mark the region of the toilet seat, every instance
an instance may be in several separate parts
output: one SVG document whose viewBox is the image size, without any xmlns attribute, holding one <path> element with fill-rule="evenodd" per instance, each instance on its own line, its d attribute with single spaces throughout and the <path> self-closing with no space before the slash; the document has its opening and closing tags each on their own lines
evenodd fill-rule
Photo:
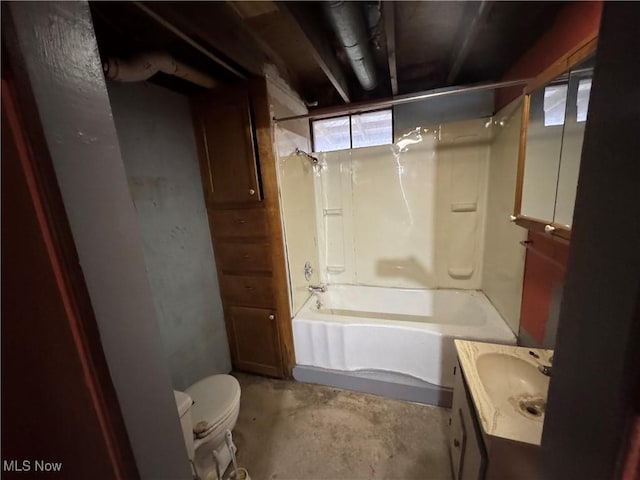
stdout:
<svg viewBox="0 0 640 480">
<path fill-rule="evenodd" d="M 237 417 L 240 398 L 240 386 L 237 380 L 229 375 L 214 375 L 202 379 L 186 389 L 185 393 L 189 395 L 194 403 L 191 409 L 195 439 L 204 439 L 222 427 L 226 427 L 229 423 L 230 417 Z"/>
</svg>

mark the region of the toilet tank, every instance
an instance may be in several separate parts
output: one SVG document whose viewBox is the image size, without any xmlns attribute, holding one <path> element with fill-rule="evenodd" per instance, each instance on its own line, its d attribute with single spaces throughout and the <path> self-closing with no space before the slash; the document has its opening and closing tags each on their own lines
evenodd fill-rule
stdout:
<svg viewBox="0 0 640 480">
<path fill-rule="evenodd" d="M 188 456 L 191 461 L 194 457 L 194 447 L 193 428 L 191 414 L 191 407 L 193 403 L 192 398 L 186 393 L 178 391 L 174 391 L 175 400 L 180 419 L 181 427 Z"/>
</svg>

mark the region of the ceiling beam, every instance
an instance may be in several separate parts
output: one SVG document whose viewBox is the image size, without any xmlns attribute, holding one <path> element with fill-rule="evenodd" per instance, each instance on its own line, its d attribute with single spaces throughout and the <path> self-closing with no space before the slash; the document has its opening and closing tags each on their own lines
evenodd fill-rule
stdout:
<svg viewBox="0 0 640 480">
<path fill-rule="evenodd" d="M 236 1 L 227 2 L 229 10 L 232 11 L 238 28 L 242 28 L 246 34 L 250 36 L 261 51 L 277 68 L 283 79 L 292 86 L 295 90 L 299 91 L 301 82 L 297 74 L 291 70 L 282 58 L 264 39 L 243 17 L 242 2 Z M 269 13 L 277 8 L 274 6 L 272 10 L 267 6 L 273 2 L 262 1 L 253 4 L 249 7 L 249 2 L 245 2 L 244 8 L 254 8 L 258 9 L 267 7 L 266 13 Z"/>
<path fill-rule="evenodd" d="M 466 31 L 463 41 L 459 43 L 457 49 L 452 56 L 453 60 L 451 68 L 447 77 L 446 85 L 453 85 L 479 33 L 484 26 L 493 6 L 494 2 L 485 0 L 480 3 L 476 13 Z"/>
<path fill-rule="evenodd" d="M 397 74 L 395 30 L 395 7 L 393 1 L 385 1 L 383 4 L 383 12 L 386 41 L 390 81 L 392 94 L 394 96 L 398 94 L 398 81 Z"/>
<path fill-rule="evenodd" d="M 247 78 L 244 74 L 214 53 L 212 52 L 205 46 L 193 39 L 191 35 L 187 33 L 173 22 L 167 20 L 161 15 L 152 10 L 146 5 L 141 2 L 133 2 L 134 5 L 155 21 L 207 57 L 231 73 L 240 78 Z"/>
<path fill-rule="evenodd" d="M 289 17 L 293 26 L 298 30 L 298 37 L 304 39 L 307 48 L 310 52 L 316 62 L 322 70 L 345 103 L 350 103 L 350 98 L 349 89 L 345 75 L 335 54 L 329 45 L 325 36 L 319 26 L 318 19 L 313 17 L 309 12 L 308 5 L 303 5 L 304 2 L 282 2 L 277 2 L 278 7 L 285 16 Z"/>
<path fill-rule="evenodd" d="M 242 78 L 247 73 L 254 75 L 263 75 L 263 66 L 268 60 L 263 51 L 252 36 L 239 25 L 240 20 L 232 9 L 223 2 L 179 2 L 179 5 L 173 2 L 135 2 L 135 5 L 152 18 L 180 37 L 190 39 L 192 44 L 197 40 L 200 45 L 209 51 L 213 49 L 222 55 L 215 55 L 227 70 Z"/>
</svg>

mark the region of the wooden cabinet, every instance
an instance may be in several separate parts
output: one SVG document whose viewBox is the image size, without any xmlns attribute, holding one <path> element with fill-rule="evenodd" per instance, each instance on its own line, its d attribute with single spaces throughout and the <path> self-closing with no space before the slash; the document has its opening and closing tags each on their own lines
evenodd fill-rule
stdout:
<svg viewBox="0 0 640 480">
<path fill-rule="evenodd" d="M 294 363 L 292 330 L 288 294 L 284 248 L 276 175 L 276 168 L 271 135 L 271 122 L 265 81 L 259 78 L 248 87 L 227 88 L 198 97 L 192 101 L 195 130 L 199 150 L 201 173 L 228 337 L 233 365 L 235 369 L 277 377 L 289 377 Z"/>
<path fill-rule="evenodd" d="M 208 209 L 208 215 L 211 224 L 216 226 L 216 236 L 220 238 L 249 237 L 260 237 L 267 238 L 269 234 L 267 219 L 262 209 L 251 208 L 253 209 L 236 209 L 222 210 Z"/>
<path fill-rule="evenodd" d="M 217 205 L 244 202 L 257 202 L 261 201 L 255 151 L 252 119 L 248 91 L 246 87 L 226 87 L 194 98 L 191 103 L 202 174 L 205 197 L 207 205 Z"/>
<path fill-rule="evenodd" d="M 239 275 L 235 274 L 223 274 L 219 281 L 223 298 L 231 305 L 267 307 L 273 306 L 274 291 L 272 275 L 263 276 L 243 274 Z"/>
<path fill-rule="evenodd" d="M 272 268 L 270 253 L 270 245 L 267 243 L 243 243 L 235 242 L 233 243 L 223 242 L 218 243 L 219 256 L 221 261 L 219 267 L 224 272 L 232 271 L 257 272 L 270 272 Z"/>
<path fill-rule="evenodd" d="M 231 329 L 230 335 L 233 339 L 233 349 L 235 356 L 235 364 L 237 368 L 271 376 L 280 376 L 280 357 L 278 335 L 275 312 L 271 309 L 232 306 L 228 308 L 229 322 Z"/>
<path fill-rule="evenodd" d="M 573 48 L 528 83 L 525 87 L 513 217 L 516 224 L 533 231 L 560 237 L 566 240 L 570 239 L 583 140 L 587 116 L 587 110 L 594 65 L 598 31 L 592 31 Z"/>
<path fill-rule="evenodd" d="M 489 435 L 484 432 L 480 424 L 475 406 L 466 382 L 463 371 L 458 363 L 455 376 L 453 400 L 449 424 L 451 428 L 449 443 L 453 476 L 454 480 L 502 480 L 506 479 L 533 480 L 540 478 L 538 473 L 540 446 Z"/>
<path fill-rule="evenodd" d="M 451 430 L 450 439 L 450 447 L 453 476 L 454 480 L 480 480 L 484 479 L 486 456 L 482 439 L 482 435 L 476 422 L 473 411 L 473 403 L 464 384 L 463 373 L 459 365 L 456 367 L 454 393 L 450 421 Z"/>
</svg>

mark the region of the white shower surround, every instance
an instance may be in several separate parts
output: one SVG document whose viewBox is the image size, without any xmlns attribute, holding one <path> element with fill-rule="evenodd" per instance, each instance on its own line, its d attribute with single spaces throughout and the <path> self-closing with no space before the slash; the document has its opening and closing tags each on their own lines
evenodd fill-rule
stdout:
<svg viewBox="0 0 640 480">
<path fill-rule="evenodd" d="M 293 320 L 294 341 L 297 365 L 339 371 L 380 371 L 404 374 L 443 388 L 453 388 L 453 372 L 456 361 L 454 338 L 469 339 L 515 345 L 516 337 L 481 291 L 438 289 L 432 290 L 343 285 L 330 285 L 327 292 L 319 295 L 323 305 L 318 311 L 315 296 L 310 298 Z"/>
<path fill-rule="evenodd" d="M 366 285 L 397 288 L 435 288 L 478 289 L 482 288 L 485 219 L 491 135 L 486 119 L 473 119 L 439 125 L 423 126 L 396 144 L 317 153 L 321 166 L 319 174 L 314 175 L 316 202 L 317 236 L 319 248 L 320 280 L 324 283 Z"/>
</svg>

